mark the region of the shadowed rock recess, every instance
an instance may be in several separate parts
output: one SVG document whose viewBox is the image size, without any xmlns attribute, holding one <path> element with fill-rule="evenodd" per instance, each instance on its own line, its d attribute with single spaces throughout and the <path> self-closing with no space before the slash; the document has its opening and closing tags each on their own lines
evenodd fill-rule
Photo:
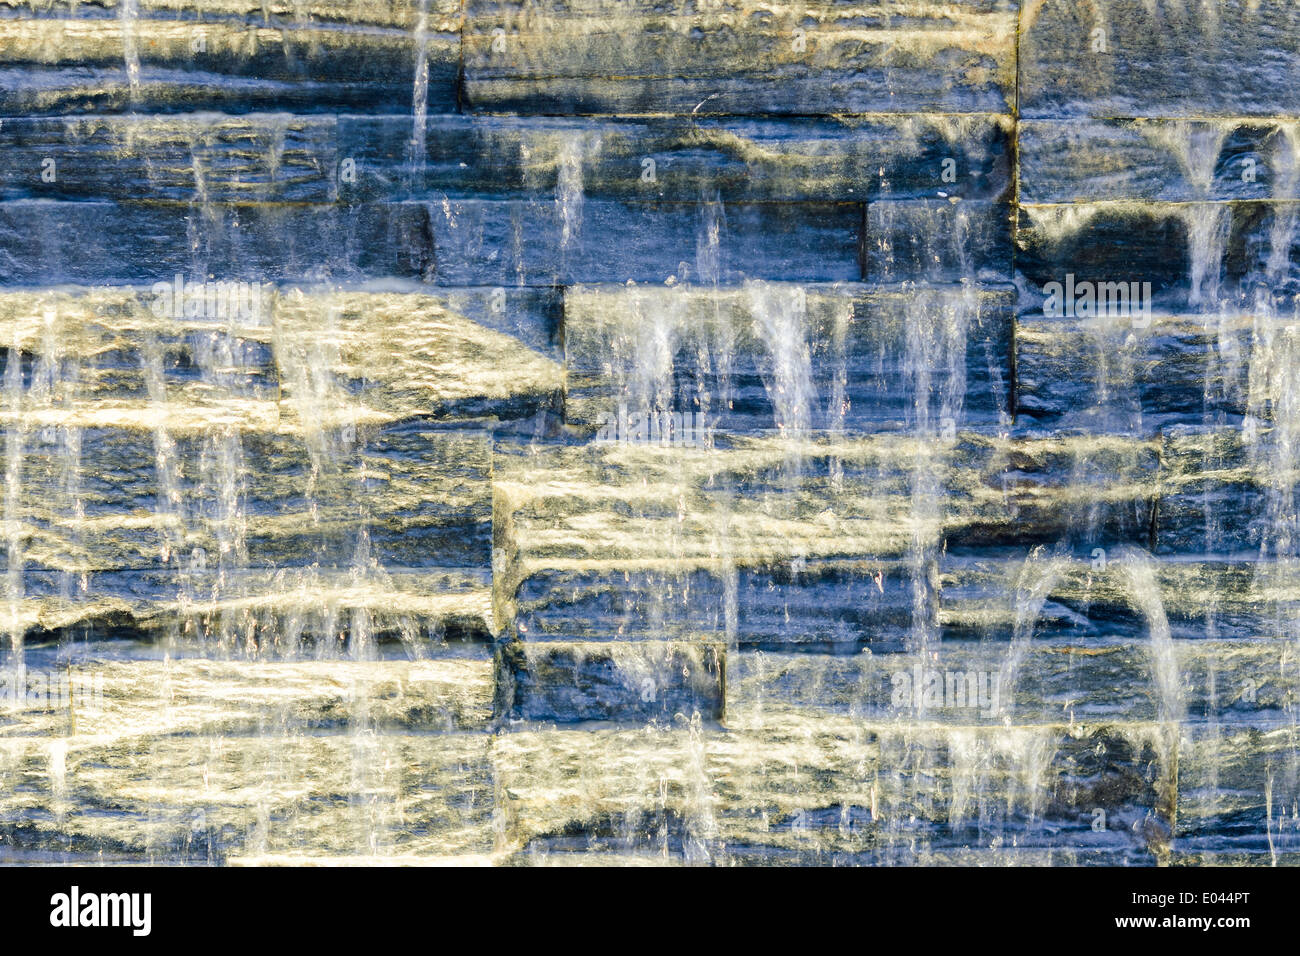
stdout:
<svg viewBox="0 0 1300 956">
<path fill-rule="evenodd" d="M 1300 5 L 1263 0 L 331 0 L 0 0 L 0 573 L 0 862 L 366 863 L 1277 864 L 1300 859 Z"/>
</svg>

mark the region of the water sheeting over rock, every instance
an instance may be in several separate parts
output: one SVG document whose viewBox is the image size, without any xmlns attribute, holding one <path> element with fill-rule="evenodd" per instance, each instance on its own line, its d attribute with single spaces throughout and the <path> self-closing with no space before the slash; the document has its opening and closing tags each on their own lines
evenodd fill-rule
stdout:
<svg viewBox="0 0 1300 956">
<path fill-rule="evenodd" d="M 98 0 L 0 3 L 0 862 L 329 863 L 1267 864 L 1300 862 L 1298 395 L 1300 152 L 1297 7 L 1244 0 L 899 0 L 782 2 L 397 0 Z"/>
</svg>

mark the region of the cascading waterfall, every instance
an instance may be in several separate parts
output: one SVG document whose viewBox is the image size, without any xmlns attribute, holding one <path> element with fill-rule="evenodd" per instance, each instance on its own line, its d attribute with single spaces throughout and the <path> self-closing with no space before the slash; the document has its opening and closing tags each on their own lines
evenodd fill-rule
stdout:
<svg viewBox="0 0 1300 956">
<path fill-rule="evenodd" d="M 1024 826 L 1031 826 L 1042 814 L 1047 793 L 1049 769 L 1056 747 L 1051 734 L 1038 727 L 1021 727 L 951 728 L 945 732 L 945 742 L 951 765 L 952 783 L 951 798 L 947 812 L 949 829 L 958 832 L 973 822 L 978 827 L 980 843 L 984 845 L 1013 848 L 1021 834 L 1008 825 L 1008 819 L 1016 809 L 1023 811 Z"/>
<path fill-rule="evenodd" d="M 697 356 L 708 356 L 699 367 L 710 369 L 717 384 L 717 394 L 709 395 L 703 391 L 704 381 L 700 384 L 698 412 L 707 417 L 716 410 L 720 415 L 733 407 L 732 377 L 737 345 L 737 329 L 724 316 L 720 284 L 722 280 L 722 237 L 726 227 L 724 205 L 715 195 L 711 200 L 702 198 L 698 206 L 694 258 L 695 282 L 707 291 L 709 301 L 707 325 L 712 329 L 712 339 L 697 348 Z M 679 270 L 684 280 L 691 267 L 685 262 L 679 264 Z M 706 430 L 711 431 L 712 425 L 706 423 Z M 707 440 L 711 442 L 711 432 Z"/>
<path fill-rule="evenodd" d="M 909 640 L 915 653 L 925 656 L 938 641 L 934 571 L 942 516 L 944 478 L 949 452 L 962 420 L 966 387 L 966 348 L 968 328 L 978 309 L 978 298 L 971 282 L 965 282 L 959 289 L 917 289 L 914 312 L 905 319 L 903 370 L 911 398 L 907 424 L 915 445 L 911 501 L 912 544 L 907 555 L 912 583 L 913 624 Z"/>
<path fill-rule="evenodd" d="M 285 371 L 287 401 L 300 424 L 310 465 L 304 488 L 311 520 L 319 526 L 321 518 L 317 493 L 324 471 L 333 465 L 341 452 L 330 428 L 341 412 L 342 399 L 330 370 L 338 365 L 339 359 L 336 338 L 340 310 L 331 306 L 326 309 L 325 319 L 315 334 L 297 332 L 291 333 L 282 323 L 275 328 L 273 342 L 277 364 Z M 301 290 L 294 290 L 286 300 L 305 307 L 309 300 Z"/>
<path fill-rule="evenodd" d="M 206 522 L 216 545 L 215 566 L 209 570 L 210 588 L 207 598 L 218 615 L 219 646 L 254 653 L 256 639 L 250 614 L 227 611 L 224 606 L 247 595 L 248 552 L 247 547 L 247 505 L 243 479 L 245 469 L 243 442 L 239 424 L 215 424 L 207 430 L 199 454 L 199 483 L 203 500 L 210 502 Z M 200 330 L 191 333 L 196 362 L 204 384 L 236 399 L 240 396 L 239 370 L 248 363 L 236 333 L 236 318 L 232 316 L 224 328 L 212 331 Z M 206 566 L 209 556 L 204 555 L 201 562 Z M 255 323 L 264 317 L 256 316 Z"/>
<path fill-rule="evenodd" d="M 1071 564 L 1069 556 L 1058 551 L 1050 552 L 1040 546 L 1029 553 L 1019 571 L 1013 593 L 1014 622 L 1010 643 L 998 674 L 998 698 L 1000 715 L 1007 720 L 1014 713 L 1016 692 L 1020 673 L 1031 645 L 1036 624 L 1049 597 Z"/>
<path fill-rule="evenodd" d="M 1177 727 L 1186 717 L 1186 705 L 1173 641 L 1159 585 L 1156 580 L 1153 561 L 1149 555 L 1135 548 L 1123 548 L 1118 551 L 1119 561 L 1129 589 L 1131 602 L 1147 622 L 1152 681 L 1156 694 L 1158 721 Z"/>
<path fill-rule="evenodd" d="M 632 341 L 628 344 L 616 343 L 617 366 L 625 372 L 626 380 L 623 389 L 630 411 L 640 415 L 657 417 L 661 423 L 659 434 L 667 436 L 667 430 L 662 424 L 675 407 L 674 364 L 681 337 L 688 327 L 687 298 L 679 294 L 647 295 L 633 285 L 629 304 L 633 323 L 625 332 Z"/>
<path fill-rule="evenodd" d="M 690 720 L 688 743 L 688 761 L 687 766 L 689 797 L 685 817 L 684 855 L 687 862 L 705 862 L 712 859 L 718 831 L 713 808 L 715 800 L 711 778 L 707 764 L 707 745 L 700 716 L 696 713 Z"/>
<path fill-rule="evenodd" d="M 61 470 L 61 486 L 71 531 L 71 542 L 75 553 L 82 550 L 82 531 L 86 518 L 82 459 L 83 455 L 83 427 L 70 423 L 59 427 L 59 435 Z M 89 572 L 82 559 L 77 558 L 77 569 L 68 568 L 61 576 L 60 592 L 64 600 L 71 601 L 85 600 L 89 586 Z M 68 403 L 75 401 L 75 391 Z"/>
<path fill-rule="evenodd" d="M 279 322 L 272 331 L 271 345 L 283 382 L 285 421 L 301 445 L 308 465 L 302 476 L 304 537 L 312 541 L 311 566 L 279 574 L 288 586 L 284 608 L 271 607 L 259 628 L 269 636 L 286 639 L 279 653 L 294 657 L 307 636 L 316 638 L 314 653 L 319 659 L 331 659 L 341 654 L 358 661 L 375 659 L 380 628 L 395 631 L 412 660 L 426 656 L 411 616 L 385 613 L 361 601 L 349 607 L 348 602 L 375 590 L 391 592 L 394 582 L 374 550 L 371 537 L 374 474 L 366 466 L 365 411 L 338 373 L 347 363 L 341 343 L 347 340 L 344 293 L 320 288 L 311 294 L 296 289 L 284 295 L 286 311 L 295 316 L 292 322 Z M 339 537 L 339 522 L 354 530 L 354 538 Z"/>
<path fill-rule="evenodd" d="M 275 187 L 280 178 L 286 147 L 286 139 L 290 117 L 286 114 L 275 114 L 268 117 L 266 121 L 268 127 L 265 160 L 267 180 L 266 187 L 269 195 L 275 195 Z"/>
<path fill-rule="evenodd" d="M 133 109 L 139 100 L 141 77 L 137 30 L 139 11 L 139 0 L 121 0 L 119 13 L 122 35 L 124 65 L 128 82 L 131 104 Z"/>
<path fill-rule="evenodd" d="M 1222 308 L 1221 295 L 1222 268 L 1231 226 L 1231 208 L 1223 203 L 1198 202 L 1189 204 L 1182 213 L 1188 232 L 1188 244 L 1190 260 L 1189 289 L 1189 304 L 1211 311 Z"/>
<path fill-rule="evenodd" d="M 702 198 L 699 204 L 699 216 L 697 221 L 695 263 L 696 276 L 699 283 L 716 288 L 722 280 L 722 235 L 726 227 L 725 209 L 720 199 L 716 196 L 710 198 Z"/>
<path fill-rule="evenodd" d="M 568 253 L 580 234 L 582 226 L 584 201 L 584 166 L 600 152 L 602 139 L 599 135 L 586 132 L 575 132 L 562 137 L 559 144 L 556 160 L 555 204 L 560 228 L 560 250 Z"/>
<path fill-rule="evenodd" d="M 706 289 L 710 298 L 715 338 L 712 344 L 712 362 L 719 384 L 719 394 L 715 395 L 716 407 L 720 413 L 733 407 L 732 374 L 737 332 L 723 316 L 721 283 L 723 279 L 723 236 L 726 226 L 725 207 L 716 193 L 712 198 L 701 197 L 698 208 L 695 242 L 695 260 L 696 282 Z M 736 488 L 727 488 L 727 495 L 718 511 L 718 533 L 720 566 L 723 583 L 723 616 L 724 636 L 728 650 L 734 652 L 738 647 L 739 605 L 739 572 L 733 547 L 730 522 L 735 509 Z M 706 424 L 705 442 L 711 446 L 714 438 L 712 425 Z M 710 408 L 702 406 L 697 412 L 708 419 Z M 678 270 L 684 274 L 688 271 L 687 263 L 681 263 Z"/>
<path fill-rule="evenodd" d="M 1218 160 L 1224 144 L 1234 126 L 1230 122 L 1173 120 L 1141 125 L 1140 129 L 1157 145 L 1166 149 L 1174 155 L 1188 181 L 1203 199 L 1208 198 L 1212 189 Z"/>
<path fill-rule="evenodd" d="M 80 390 L 81 358 L 68 353 L 63 337 L 67 332 L 61 327 L 58 309 L 44 308 L 39 354 L 32 373 L 31 393 L 34 405 L 49 407 L 48 423 L 40 432 L 41 445 L 54 446 L 57 466 L 59 524 L 67 528 L 70 547 L 69 563 L 60 574 L 60 593 L 65 601 L 85 599 L 89 584 L 88 573 L 80 556 L 81 536 L 86 517 L 82 473 L 82 427 L 76 420 L 75 412 Z M 74 572 L 73 565 L 81 565 Z"/>
<path fill-rule="evenodd" d="M 1150 127 L 1157 141 L 1173 153 L 1199 200 L 1179 210 L 1188 231 L 1190 304 L 1208 311 L 1220 309 L 1221 274 L 1231 223 L 1231 209 L 1226 204 L 1210 202 L 1218 159 L 1224 143 L 1233 127 L 1230 123 L 1210 121 L 1174 121 Z"/>
<path fill-rule="evenodd" d="M 14 679 L 21 679 L 24 672 L 24 644 L 25 626 L 22 613 L 25 593 L 24 578 L 22 495 L 23 461 L 25 437 L 23 364 L 19 329 L 15 326 L 13 339 L 8 352 L 4 378 L 7 412 L 4 511 L 4 522 L 7 550 L 6 577 L 6 629 L 11 645 Z"/>
<path fill-rule="evenodd" d="M 909 425 L 918 435 L 929 435 L 946 432 L 949 438 L 961 424 L 967 386 L 966 371 L 968 330 L 978 315 L 978 295 L 972 282 L 964 281 L 959 287 L 951 289 L 918 289 L 915 310 L 905 321 L 904 372 L 911 395 Z"/>
<path fill-rule="evenodd" d="M 970 279 L 973 269 L 964 247 L 956 251 L 965 279 L 959 287 L 922 287 L 911 289 L 914 304 L 903 319 L 902 372 L 909 399 L 903 424 L 913 446 L 910 485 L 910 540 L 905 558 L 911 593 L 911 625 L 906 639 L 909 656 L 919 670 L 933 668 L 940 659 L 942 645 L 938 613 L 938 566 L 947 471 L 964 413 L 968 330 L 978 315 L 978 296 Z M 922 722 L 936 719 L 919 687 L 914 689 L 910 706 L 895 713 L 896 731 L 907 757 L 888 778 L 886 822 L 892 840 L 902 842 L 907 832 L 906 807 L 928 819 L 947 819 L 951 831 L 963 828 L 972 793 L 979 793 L 981 839 L 986 828 L 1000 835 L 984 806 L 990 763 L 1000 765 L 1010 738 L 974 730 L 974 738 L 955 728 Z M 942 766 L 951 774 L 951 787 L 945 795 L 921 783 L 943 772 Z M 927 235 L 926 242 L 944 243 L 943 239 Z M 1031 792 L 1038 792 L 1038 772 L 1035 779 Z M 957 246 L 964 246 L 964 236 L 957 237 Z"/>
<path fill-rule="evenodd" d="M 159 544 L 159 561 L 176 572 L 178 617 L 187 631 L 193 625 L 191 608 L 196 598 L 191 572 L 199 570 L 206 563 L 201 548 L 187 553 L 186 511 L 179 449 L 168 422 L 170 405 L 164 374 L 162 348 L 155 335 L 146 336 L 141 352 L 142 371 L 153 424 L 153 445 L 155 458 L 156 492 L 154 512 Z"/>
<path fill-rule="evenodd" d="M 39 596 L 27 609 L 28 540 L 49 541 L 49 533 L 39 530 L 44 523 L 69 533 L 70 548 L 56 561 L 61 567 L 60 582 L 64 600 L 72 600 L 86 589 L 84 565 L 74 581 L 71 567 L 82 563 L 76 547 L 85 517 L 80 483 L 80 428 L 69 421 L 78 386 L 77 360 L 67 352 L 57 306 L 37 303 L 38 312 L 14 323 L 4 371 L 5 413 L 5 473 L 3 523 L 6 546 L 6 627 L 15 674 L 24 673 L 25 632 L 38 618 Z M 47 478 L 57 483 L 48 496 L 32 496 L 29 487 Z M 47 474 L 42 464 L 47 460 L 53 463 Z"/>
<path fill-rule="evenodd" d="M 429 74 L 428 59 L 428 0 L 420 0 L 416 15 L 414 30 L 416 55 L 414 67 L 412 101 L 412 132 L 408 145 L 408 190 L 413 192 L 423 186 L 423 175 L 427 152 L 426 143 Z"/>
<path fill-rule="evenodd" d="M 1163 775 L 1158 785 L 1159 809 L 1164 815 L 1170 835 L 1165 837 L 1163 826 L 1148 838 L 1157 857 L 1163 858 L 1168 852 L 1177 815 L 1178 801 L 1179 748 L 1182 741 L 1182 728 L 1186 715 L 1186 701 L 1175 648 L 1151 557 L 1137 548 L 1125 548 L 1120 551 L 1121 566 L 1129 588 L 1131 602 L 1145 620 L 1148 632 L 1151 678 L 1157 705 L 1157 726 L 1152 736 Z"/>
<path fill-rule="evenodd" d="M 744 287 L 755 334 L 767 350 L 768 370 L 764 383 L 773 409 L 775 429 L 783 440 L 794 442 L 806 441 L 811 427 L 816 395 L 812 380 L 811 361 L 808 338 L 807 294 L 802 286 L 783 286 L 747 280 Z"/>
<path fill-rule="evenodd" d="M 286 401 L 293 414 L 310 464 L 302 481 L 308 521 L 319 536 L 313 567 L 327 566 L 338 557 L 332 553 L 335 546 L 328 535 L 328 525 L 338 518 L 329 516 L 346 505 L 335 497 L 355 492 L 348 473 L 357 428 L 354 413 L 332 371 L 342 363 L 337 343 L 342 315 L 341 308 L 331 303 L 322 308 L 321 323 L 292 329 L 276 328 L 273 340 L 276 361 L 286 379 Z M 340 633 L 341 623 L 334 620 L 334 608 L 327 608 L 324 619 L 318 622 L 321 642 L 316 653 L 328 656 L 337 651 L 328 644 Z M 353 544 L 352 577 L 362 576 L 369 558 L 364 526 Z M 307 310 L 318 309 L 302 291 L 294 290 L 288 300 Z M 302 587 L 309 589 L 322 586 L 310 568 L 302 578 Z M 296 619 L 292 631 L 301 634 L 305 622 Z"/>
<path fill-rule="evenodd" d="M 577 4 L 289 3 L 217 14 L 167 2 L 52 7 L 45 1 L 5 8 L 20 43 L 35 38 L 39 55 L 8 63 L 0 144 L 18 158 L 0 180 L 0 351 L 3 355 L 5 585 L 0 680 L 101 671 L 106 698 L 4 709 L 0 739 L 0 860 L 204 862 L 611 862 L 927 864 L 1294 862 L 1300 770 L 1295 698 L 1300 642 L 1300 323 L 1291 258 L 1300 228 L 1300 128 L 1279 72 L 1300 13 L 1208 0 L 893 5 L 878 16 L 845 16 L 842 3 L 762 9 L 739 29 L 732 9 L 638 10 L 606 0 Z M 1153 280 L 1162 306 L 1153 329 L 1128 314 L 1036 314 L 1037 289 L 1065 280 Z M 148 308 L 152 281 L 201 286 L 238 280 L 270 304 L 254 316 Z M 609 440 L 609 414 L 636 419 L 629 436 Z M 1245 159 L 1271 167 L 1237 181 Z"/>
<path fill-rule="evenodd" d="M 1220 154 L 1235 124 L 1227 120 L 1161 122 L 1155 126 L 1157 141 L 1173 152 L 1196 199 L 1178 208 L 1186 230 L 1189 262 L 1187 280 L 1187 304 L 1193 312 L 1199 313 L 1207 339 L 1211 342 L 1206 351 L 1202 392 L 1203 405 L 1202 424 L 1208 429 L 1222 428 L 1226 422 L 1222 409 L 1225 396 L 1239 377 L 1242 355 L 1232 323 L 1231 295 L 1223 287 L 1225 259 L 1233 221 L 1232 207 L 1226 203 L 1211 201 Z M 1220 516 L 1207 497 L 1203 504 L 1205 555 L 1208 560 L 1218 553 L 1224 536 Z M 1208 637 L 1218 636 L 1219 612 L 1217 596 L 1205 602 L 1204 621 Z M 1223 466 L 1208 443 L 1200 464 L 1208 471 Z"/>
<path fill-rule="evenodd" d="M 1296 501 L 1296 456 L 1300 439 L 1300 387 L 1297 369 L 1300 353 L 1296 332 L 1300 304 L 1291 301 L 1292 316 L 1284 315 L 1286 297 L 1259 286 L 1254 294 L 1247 380 L 1247 417 L 1243 437 L 1253 467 L 1262 473 L 1266 490 L 1265 519 L 1260 544 L 1260 562 L 1255 571 L 1255 588 L 1270 609 L 1279 633 L 1300 638 L 1296 593 L 1300 572 L 1300 532 Z M 1284 285 L 1290 274 L 1290 254 L 1300 210 L 1295 200 L 1300 196 L 1300 126 L 1290 121 L 1277 124 L 1272 137 L 1273 196 L 1280 201 L 1274 205 L 1265 275 L 1271 289 Z"/>
<path fill-rule="evenodd" d="M 826 429 L 829 440 L 836 445 L 843 441 L 846 433 L 846 418 L 849 410 L 848 387 L 848 352 L 847 345 L 849 330 L 853 320 L 853 306 L 849 303 L 843 303 L 834 309 L 832 321 L 831 348 L 834 358 L 833 376 L 826 406 Z M 830 462 L 830 486 L 833 492 L 840 493 L 844 486 L 844 466 L 840 455 L 835 455 Z"/>
<path fill-rule="evenodd" d="M 1289 321 L 1278 315 L 1271 297 L 1258 293 L 1253 313 L 1254 330 L 1251 351 L 1248 423 L 1244 437 L 1251 464 L 1264 480 L 1266 495 L 1258 564 L 1255 571 L 1255 587 L 1270 609 L 1280 633 L 1300 638 L 1296 590 L 1300 580 L 1300 514 L 1297 509 L 1297 456 L 1300 452 L 1300 342 L 1296 322 L 1300 315 L 1293 315 Z"/>
<path fill-rule="evenodd" d="M 1266 277 L 1270 285 L 1276 286 L 1288 279 L 1290 272 L 1290 251 L 1300 218 L 1300 123 L 1293 122 L 1278 123 L 1273 136 L 1273 151 L 1270 161 L 1274 177 L 1273 196 L 1278 202 L 1274 206 L 1269 235 L 1269 253 L 1266 266 Z"/>
</svg>

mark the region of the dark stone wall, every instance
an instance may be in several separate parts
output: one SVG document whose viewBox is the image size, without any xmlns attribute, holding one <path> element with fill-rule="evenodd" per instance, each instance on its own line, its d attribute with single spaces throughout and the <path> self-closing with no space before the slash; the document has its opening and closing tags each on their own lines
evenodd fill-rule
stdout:
<svg viewBox="0 0 1300 956">
<path fill-rule="evenodd" d="M 437 726 L 514 733 L 458 767 L 492 779 L 495 823 L 471 814 L 469 847 L 561 847 L 575 833 L 637 849 L 656 832 L 684 856 L 883 862 L 910 840 L 898 821 L 912 818 L 940 857 L 1011 844 L 1088 863 L 1254 858 L 1295 851 L 1295 818 L 1263 818 L 1295 802 L 1296 581 L 1296 262 L 1300 252 L 1300 11 L 1274 2 L 754 0 L 350 0 L 346 3 L 149 0 L 0 3 L 0 342 L 5 378 L 9 598 L 26 608 L 14 636 L 37 647 L 81 637 L 186 635 L 212 650 L 278 654 L 282 636 L 342 649 L 370 639 L 469 655 L 480 695 Z M 175 278 L 263 290 L 248 315 L 157 308 Z M 958 701 L 899 690 L 928 668 L 1000 681 L 997 700 Z M 585 805 L 539 785 L 559 768 L 586 775 Z M 436 700 L 395 721 L 418 731 Z M 697 790 L 716 787 L 706 827 Z M 805 760 L 816 781 L 782 776 Z"/>
</svg>

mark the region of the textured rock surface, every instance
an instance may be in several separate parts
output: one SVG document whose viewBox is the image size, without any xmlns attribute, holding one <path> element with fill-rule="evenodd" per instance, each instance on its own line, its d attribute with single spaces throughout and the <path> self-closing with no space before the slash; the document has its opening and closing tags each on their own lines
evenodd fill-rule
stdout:
<svg viewBox="0 0 1300 956">
<path fill-rule="evenodd" d="M 1291 4 L 1234 0 L 897 0 L 777 1 L 97 0 L 0 3 L 0 861 L 569 863 L 573 862 L 1091 864 L 1300 863 L 1299 477 L 1300 15 Z"/>
<path fill-rule="evenodd" d="M 1104 0 L 1084 5 L 1065 0 L 1024 0 L 1021 13 L 1020 72 L 1021 111 L 1027 116 L 1287 116 L 1300 112 L 1295 79 L 1300 68 L 1300 13 L 1291 4 L 1228 0 L 1205 3 L 1140 0 Z"/>
<path fill-rule="evenodd" d="M 467 101 L 472 110 L 571 113 L 650 112 L 748 114 L 756 113 L 1005 112 L 1013 96 L 1016 5 L 1006 0 L 964 0 L 960 3 L 826 2 L 787 4 L 732 0 L 702 5 L 643 0 L 617 4 L 594 0 L 570 4 L 547 3 L 525 7 L 497 0 L 477 0 L 467 5 L 464 44 Z"/>
<path fill-rule="evenodd" d="M 773 284 L 750 281 L 721 293 L 698 287 L 572 287 L 565 296 L 568 421 L 595 425 L 617 416 L 620 403 L 636 411 L 650 403 L 703 415 L 710 432 L 735 433 L 770 430 L 774 421 L 789 415 L 780 382 L 789 339 L 807 348 L 806 367 L 800 355 L 797 375 L 807 375 L 808 427 L 847 434 L 901 429 L 947 397 L 961 396 L 961 423 L 995 423 L 1006 410 L 1014 291 L 1006 287 L 942 286 L 920 292 L 889 290 L 855 284 Z M 948 328 L 950 338 L 932 343 L 938 362 L 928 386 L 917 387 L 917 369 L 909 367 L 910 323 L 918 319 Z M 719 358 L 702 371 L 698 357 L 712 353 Z"/>
</svg>

